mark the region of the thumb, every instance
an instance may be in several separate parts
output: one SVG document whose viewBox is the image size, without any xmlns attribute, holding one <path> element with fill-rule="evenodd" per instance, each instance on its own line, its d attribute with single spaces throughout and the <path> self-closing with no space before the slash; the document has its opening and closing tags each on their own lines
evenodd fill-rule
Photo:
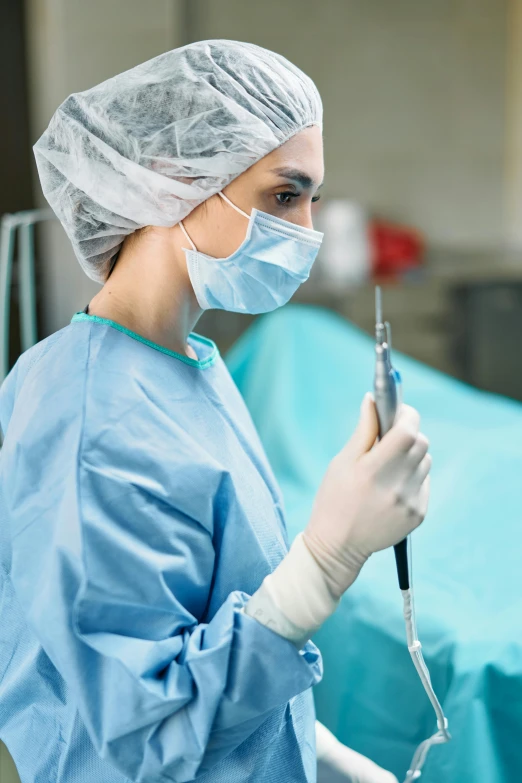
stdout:
<svg viewBox="0 0 522 783">
<path fill-rule="evenodd" d="M 372 394 L 368 392 L 365 396 L 361 406 L 359 422 L 352 436 L 347 445 L 350 449 L 353 456 L 359 457 L 368 452 L 374 445 L 379 433 L 379 428 L 377 414 Z"/>
</svg>

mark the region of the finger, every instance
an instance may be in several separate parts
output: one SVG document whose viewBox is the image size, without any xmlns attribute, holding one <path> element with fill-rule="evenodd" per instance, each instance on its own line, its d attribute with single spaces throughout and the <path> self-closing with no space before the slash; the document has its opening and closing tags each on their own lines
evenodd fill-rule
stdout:
<svg viewBox="0 0 522 783">
<path fill-rule="evenodd" d="M 423 520 L 426 516 L 429 504 L 430 494 L 431 480 L 429 474 L 425 480 L 421 488 L 419 498 L 419 511 Z"/>
<path fill-rule="evenodd" d="M 421 462 L 410 475 L 406 481 L 401 495 L 406 498 L 411 497 L 416 497 L 419 493 L 423 484 L 430 472 L 432 465 L 432 458 L 430 454 L 426 454 Z"/>
<path fill-rule="evenodd" d="M 406 456 L 405 463 L 406 467 L 410 469 L 415 469 L 418 465 L 422 463 L 428 452 L 429 446 L 429 440 L 423 433 L 419 433 L 412 448 L 408 452 Z"/>
<path fill-rule="evenodd" d="M 407 405 L 403 405 L 399 416 L 395 424 L 368 455 L 368 463 L 375 468 L 377 468 L 384 463 L 389 461 L 408 452 L 415 444 L 419 432 L 420 422 L 420 415 L 415 409 Z"/>
<path fill-rule="evenodd" d="M 416 523 L 414 527 L 418 527 L 422 523 L 426 516 L 428 508 L 430 495 L 430 476 L 428 475 L 421 486 L 416 496 L 411 496 L 407 500 L 407 505 L 410 511 L 410 516 L 416 518 Z"/>
<path fill-rule="evenodd" d="M 360 457 L 371 449 L 375 443 L 378 433 L 378 420 L 374 401 L 371 393 L 367 393 L 364 398 L 361 407 L 359 422 L 352 436 L 345 447 L 355 457 Z"/>
</svg>

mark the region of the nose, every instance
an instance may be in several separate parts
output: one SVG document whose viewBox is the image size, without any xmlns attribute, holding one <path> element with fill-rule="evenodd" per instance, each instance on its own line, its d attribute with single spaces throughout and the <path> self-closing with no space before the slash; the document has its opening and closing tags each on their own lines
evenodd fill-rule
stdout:
<svg viewBox="0 0 522 783">
<path fill-rule="evenodd" d="M 312 214 L 311 203 L 302 207 L 293 217 L 290 221 L 299 226 L 311 229 L 313 229 L 313 223 Z"/>
</svg>

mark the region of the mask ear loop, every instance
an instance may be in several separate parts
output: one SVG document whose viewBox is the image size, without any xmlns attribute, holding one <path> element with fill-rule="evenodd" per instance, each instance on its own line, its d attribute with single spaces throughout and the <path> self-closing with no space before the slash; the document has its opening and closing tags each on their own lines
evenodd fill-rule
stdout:
<svg viewBox="0 0 522 783">
<path fill-rule="evenodd" d="M 179 221 L 179 225 L 185 237 L 188 241 L 192 247 L 193 250 L 197 252 L 197 249 L 194 243 L 188 234 L 184 226 L 182 221 Z"/>
<path fill-rule="evenodd" d="M 218 192 L 218 195 L 228 204 L 235 210 L 240 214 L 248 219 L 250 219 L 250 215 L 249 215 L 234 204 L 233 204 L 223 192 Z"/>
</svg>

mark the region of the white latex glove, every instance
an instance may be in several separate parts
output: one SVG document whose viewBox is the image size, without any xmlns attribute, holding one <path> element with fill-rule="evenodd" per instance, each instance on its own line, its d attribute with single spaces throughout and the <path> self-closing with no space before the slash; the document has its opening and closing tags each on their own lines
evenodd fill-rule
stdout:
<svg viewBox="0 0 522 783">
<path fill-rule="evenodd" d="M 352 750 L 339 742 L 333 734 L 320 722 L 316 721 L 317 771 L 317 783 L 398 783 L 397 779 L 392 773 L 385 770 L 366 757 Z"/>
<path fill-rule="evenodd" d="M 353 582 L 371 554 L 397 544 L 416 528 L 423 520 L 427 510 L 429 494 L 429 473 L 431 466 L 431 456 L 427 453 L 429 445 L 427 438 L 419 432 L 420 416 L 412 407 L 403 404 L 396 423 L 388 433 L 374 446 L 379 429 L 374 400 L 367 394 L 363 401 L 360 420 L 355 432 L 345 447 L 331 462 L 316 497 L 310 521 L 303 535 L 305 543 L 324 572 L 332 594 L 338 599 Z"/>
<path fill-rule="evenodd" d="M 411 406 L 402 406 L 398 420 L 390 431 L 377 444 L 378 422 L 374 402 L 370 394 L 364 398 L 359 423 L 352 437 L 343 449 L 331 462 L 316 497 L 310 521 L 304 533 L 297 536 L 289 552 L 273 573 L 266 577 L 258 591 L 251 598 L 243 611 L 300 648 L 335 610 L 342 595 L 357 577 L 365 561 L 373 553 L 398 543 L 420 524 L 426 513 L 429 495 L 429 472 L 431 464 L 426 437 L 419 432 L 420 416 Z"/>
</svg>

